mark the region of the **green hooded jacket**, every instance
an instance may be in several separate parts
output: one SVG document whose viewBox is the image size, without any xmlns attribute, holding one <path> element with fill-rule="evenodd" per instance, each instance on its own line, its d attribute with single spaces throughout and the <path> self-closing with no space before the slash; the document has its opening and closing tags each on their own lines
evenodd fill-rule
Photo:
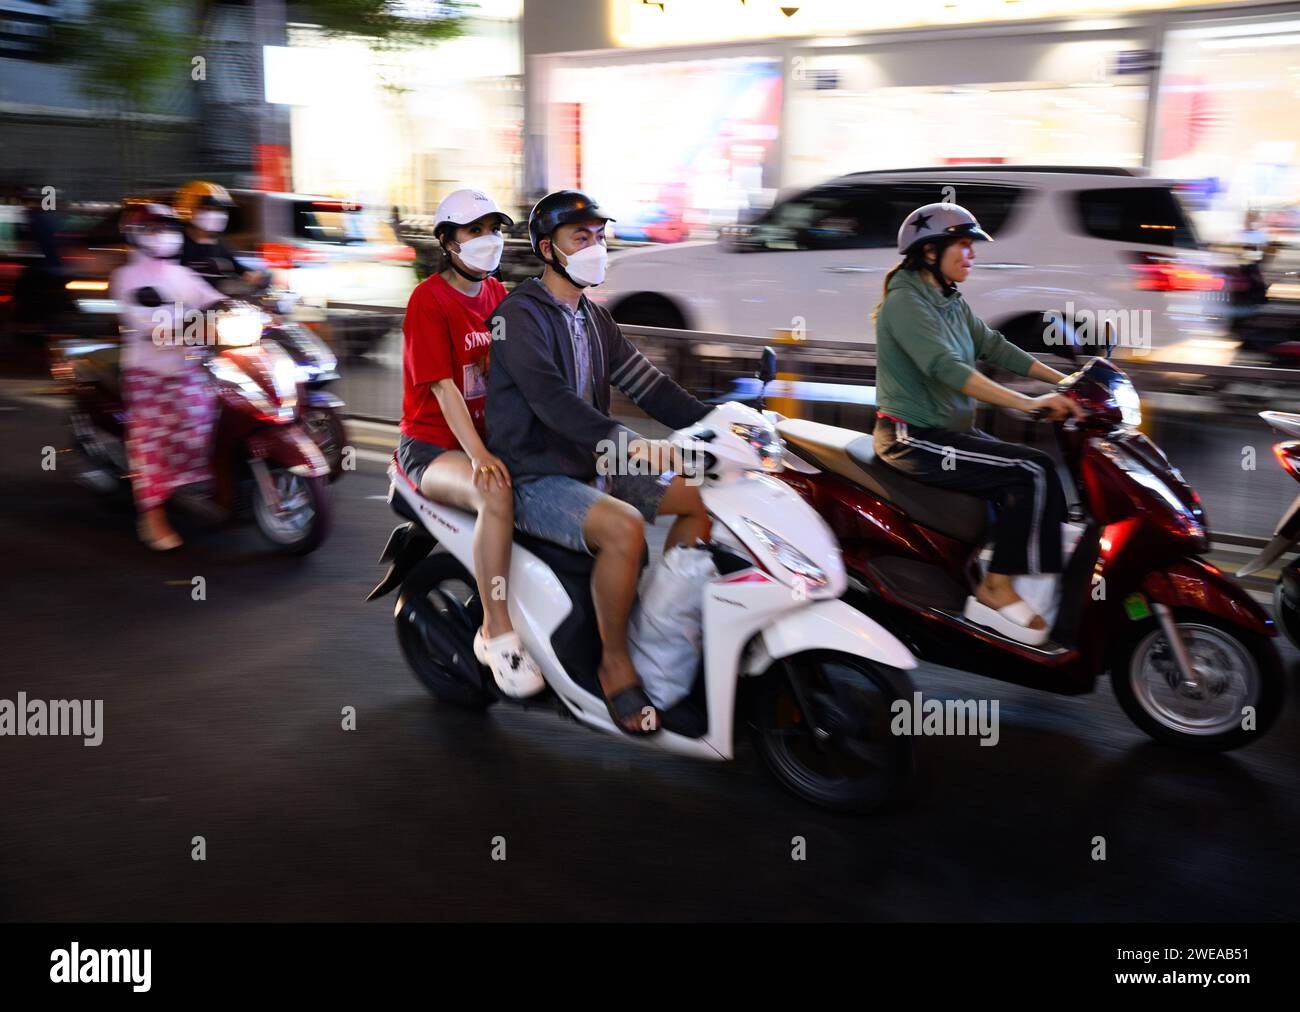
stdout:
<svg viewBox="0 0 1300 1012">
<path fill-rule="evenodd" d="M 916 271 L 898 270 L 891 279 L 877 321 L 877 410 L 918 427 L 940 427 L 963 432 L 973 427 L 974 400 L 960 391 L 980 359 L 1025 376 L 1036 360 L 977 318 L 959 292 L 947 296 Z"/>
</svg>

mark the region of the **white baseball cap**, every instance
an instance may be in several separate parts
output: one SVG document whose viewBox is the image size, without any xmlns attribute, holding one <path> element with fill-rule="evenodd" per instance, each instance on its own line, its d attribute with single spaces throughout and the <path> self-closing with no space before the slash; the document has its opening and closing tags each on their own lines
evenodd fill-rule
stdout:
<svg viewBox="0 0 1300 1012">
<path fill-rule="evenodd" d="M 503 224 L 513 226 L 513 220 L 498 208 L 495 202 L 483 192 L 467 188 L 454 191 L 442 200 L 436 209 L 433 226 L 435 230 L 443 223 L 451 223 L 458 226 L 468 225 L 487 215 L 495 214 L 500 218 Z"/>
</svg>

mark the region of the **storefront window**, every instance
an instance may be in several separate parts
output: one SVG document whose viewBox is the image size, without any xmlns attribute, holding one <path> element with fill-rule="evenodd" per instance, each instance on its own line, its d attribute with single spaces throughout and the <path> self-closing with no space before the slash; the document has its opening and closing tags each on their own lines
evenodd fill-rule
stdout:
<svg viewBox="0 0 1300 1012">
<path fill-rule="evenodd" d="M 1057 50 L 1070 50 L 1070 46 L 1044 47 L 1041 63 L 1046 72 L 1074 71 L 1073 75 L 1043 80 L 923 85 L 891 82 L 893 66 L 866 53 L 807 58 L 794 85 L 787 117 L 786 182 L 806 185 L 849 172 L 970 163 L 1135 166 L 1143 165 L 1143 136 L 1148 94 L 1147 75 L 1114 72 L 1131 43 L 1100 50 L 1093 48 L 1061 57 Z M 917 46 L 917 59 L 902 68 L 913 74 L 917 63 L 941 76 L 945 69 Z M 1017 65 L 1033 71 L 1035 61 L 1028 58 Z"/>
<path fill-rule="evenodd" d="M 736 58 L 607 66 L 558 68 L 553 78 L 548 133 L 548 177 L 553 188 L 576 185 L 591 192 L 618 220 L 614 228 L 620 238 L 677 241 L 752 217 L 755 209 L 769 206 L 776 187 L 774 153 L 780 119 L 782 89 L 781 64 L 773 58 Z"/>
<path fill-rule="evenodd" d="M 1295 232 L 1297 208 L 1300 199 L 1300 20 L 1239 22 L 1171 31 L 1166 40 L 1164 67 L 1157 112 L 1157 137 L 1153 171 L 1177 179 L 1205 240 L 1234 243 L 1245 232 L 1262 229 L 1276 239 Z"/>
<path fill-rule="evenodd" d="M 465 35 L 432 47 L 375 52 L 361 40 L 327 39 L 311 28 L 292 28 L 289 48 L 267 51 L 268 100 L 291 105 L 292 186 L 300 192 L 351 197 L 386 211 L 394 204 L 406 213 L 431 213 L 443 195 L 458 187 L 471 186 L 491 193 L 500 206 L 516 211 L 522 207 L 523 83 L 518 21 L 480 17 L 469 20 Z M 491 9 L 513 11 L 512 3 L 502 2 Z"/>
</svg>

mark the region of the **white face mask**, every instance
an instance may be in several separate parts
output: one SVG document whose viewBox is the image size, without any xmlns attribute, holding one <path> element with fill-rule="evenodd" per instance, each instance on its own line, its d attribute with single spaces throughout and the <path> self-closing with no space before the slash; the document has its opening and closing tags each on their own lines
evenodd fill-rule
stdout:
<svg viewBox="0 0 1300 1012">
<path fill-rule="evenodd" d="M 576 285 L 583 287 L 599 285 L 605 280 L 608 252 L 604 244 L 596 243 L 575 253 L 566 255 L 564 266 L 566 272 Z"/>
<path fill-rule="evenodd" d="M 193 221 L 196 227 L 210 233 L 220 233 L 224 231 L 228 221 L 228 216 L 226 212 L 218 210 L 200 210 L 194 212 Z"/>
<path fill-rule="evenodd" d="M 489 273 L 497 269 L 500 263 L 504 247 L 504 237 L 499 233 L 489 233 L 462 243 L 457 255 L 464 265 L 471 270 Z"/>
<path fill-rule="evenodd" d="M 139 244 L 142 250 L 151 257 L 162 259 L 174 257 L 180 253 L 183 245 L 183 237 L 179 231 L 168 230 L 163 232 L 142 235 L 139 239 Z"/>
</svg>

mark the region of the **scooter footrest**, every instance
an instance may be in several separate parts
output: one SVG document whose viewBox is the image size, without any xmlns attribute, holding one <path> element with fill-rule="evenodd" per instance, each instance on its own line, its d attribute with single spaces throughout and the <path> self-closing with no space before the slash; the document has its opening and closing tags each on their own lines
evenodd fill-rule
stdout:
<svg viewBox="0 0 1300 1012">
<path fill-rule="evenodd" d="M 900 557 L 885 557 L 872 560 L 866 567 L 872 578 L 892 595 L 914 605 L 934 610 L 962 612 L 969 590 L 961 586 L 943 569 L 917 560 Z"/>
</svg>

